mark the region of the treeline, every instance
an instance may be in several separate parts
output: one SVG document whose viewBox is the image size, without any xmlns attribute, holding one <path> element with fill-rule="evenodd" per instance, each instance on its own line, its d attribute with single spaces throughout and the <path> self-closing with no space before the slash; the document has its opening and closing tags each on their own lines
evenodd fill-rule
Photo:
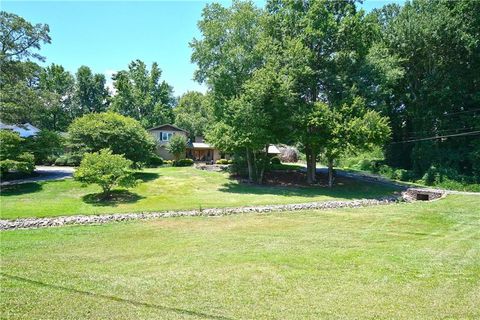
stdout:
<svg viewBox="0 0 480 320">
<path fill-rule="evenodd" d="M 194 77 L 208 86 L 212 101 L 215 125 L 206 133 L 210 140 L 222 149 L 243 154 L 248 164 L 250 180 L 261 181 L 266 162 L 264 150 L 269 143 L 297 144 L 306 155 L 309 182 L 315 182 L 315 162 L 322 158 L 332 169 L 338 157 L 371 149 L 375 144 L 384 146 L 387 164 L 412 170 L 418 176 L 433 168 L 449 175 L 480 176 L 480 2 L 471 0 L 457 1 L 409 1 L 403 6 L 389 5 L 367 14 L 356 6 L 355 1 L 335 1 L 317 0 L 303 1 L 269 0 L 264 8 L 258 8 L 253 3 L 237 1 L 230 7 L 213 4 L 206 5 L 199 25 L 202 37 L 191 42 L 193 51 L 192 60 L 199 65 Z"/>
<path fill-rule="evenodd" d="M 283 143 L 296 146 L 306 155 L 308 182 L 316 183 L 315 166 L 320 159 L 330 167 L 329 183 L 333 184 L 333 168 L 340 157 L 382 146 L 388 165 L 409 170 L 418 177 L 427 172 L 467 176 L 478 183 L 480 175 L 480 2 L 472 0 L 454 1 L 413 1 L 401 6 L 392 4 L 368 13 L 361 11 L 353 0 L 341 1 L 314 0 L 306 1 L 269 0 L 262 9 L 247 1 L 235 1 L 228 7 L 213 3 L 206 5 L 198 25 L 202 37 L 191 41 L 192 61 L 198 65 L 194 78 L 208 87 L 207 95 L 190 91 L 177 101 L 173 96 L 171 86 L 161 79 L 161 72 L 157 64 L 148 67 L 141 61 L 135 60 L 113 77 L 114 92 L 108 92 L 104 75 L 94 73 L 87 67 L 81 67 L 74 76 L 56 64 L 42 69 L 33 61 L 44 59 L 36 52 L 42 45 L 50 42 L 48 25 L 34 25 L 13 14 L 1 12 L 1 68 L 0 89 L 2 93 L 0 107 L 2 121 L 13 123 L 31 122 L 43 129 L 64 131 L 73 119 L 88 113 L 111 110 L 138 120 L 145 129 L 163 123 L 174 123 L 188 130 L 192 137 L 205 134 L 208 141 L 224 151 L 236 154 L 236 163 L 244 166 L 251 181 L 261 182 L 269 161 L 266 151 L 269 144 Z"/>
</svg>

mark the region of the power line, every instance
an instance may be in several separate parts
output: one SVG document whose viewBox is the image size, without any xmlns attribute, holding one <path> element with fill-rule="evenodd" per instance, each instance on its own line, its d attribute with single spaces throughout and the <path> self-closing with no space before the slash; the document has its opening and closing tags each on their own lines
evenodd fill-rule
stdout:
<svg viewBox="0 0 480 320">
<path fill-rule="evenodd" d="M 480 135 L 480 130 L 478 131 L 467 132 L 463 133 L 455 134 L 440 136 L 431 137 L 418 139 L 409 140 L 393 142 L 390 144 L 394 144 L 407 143 L 421 141 L 433 140 L 446 138 L 453 137 L 467 136 Z"/>
<path fill-rule="evenodd" d="M 436 133 L 443 132 L 457 131 L 474 130 L 480 130 L 480 128 L 474 127 L 470 127 L 466 128 L 460 128 L 444 129 L 440 130 L 422 131 L 413 131 L 405 133 L 409 135 L 413 134 L 430 133 L 428 134 L 435 133 L 431 131 L 433 131 L 438 132 Z M 416 139 L 416 137 L 411 137 L 407 139 Z"/>
</svg>

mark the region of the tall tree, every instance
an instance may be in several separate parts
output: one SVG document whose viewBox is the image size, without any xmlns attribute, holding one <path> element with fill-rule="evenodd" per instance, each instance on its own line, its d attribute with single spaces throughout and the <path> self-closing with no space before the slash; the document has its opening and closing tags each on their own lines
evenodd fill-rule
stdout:
<svg viewBox="0 0 480 320">
<path fill-rule="evenodd" d="M 74 94 L 74 87 L 75 81 L 73 76 L 60 65 L 52 64 L 41 71 L 39 78 L 39 87 L 44 92 L 45 98 L 44 109 L 40 118 L 41 126 L 43 128 L 55 131 L 65 131 L 72 119 L 72 102 Z"/>
<path fill-rule="evenodd" d="M 193 139 L 197 136 L 204 136 L 208 125 L 212 122 L 211 105 L 209 102 L 209 98 L 199 92 L 189 91 L 181 96 L 176 107 L 173 110 L 175 117 L 175 125 L 176 125 L 190 132 L 190 138 Z"/>
<path fill-rule="evenodd" d="M 38 116 L 42 103 L 38 89 L 38 79 L 41 68 L 35 63 L 29 60 L 34 59 L 42 61 L 45 59 L 36 51 L 40 49 L 42 44 L 50 43 L 49 28 L 47 24 L 38 24 L 34 25 L 17 15 L 1 11 L 0 16 L 0 113 L 1 121 L 12 123 L 35 122 Z"/>
<path fill-rule="evenodd" d="M 104 74 L 93 74 L 90 68 L 86 66 L 81 66 L 76 73 L 75 96 L 75 108 L 74 112 L 75 116 L 80 116 L 89 113 L 96 113 L 105 111 L 108 106 L 108 91 L 106 87 L 106 80 Z"/>
<path fill-rule="evenodd" d="M 161 71 L 157 63 L 153 63 L 149 72 L 145 63 L 139 60 L 135 60 L 130 63 L 127 70 L 123 70 L 114 75 L 113 79 L 116 93 L 112 98 L 111 110 L 135 118 L 146 128 L 165 123 L 173 123 L 173 115 L 172 108 L 175 102 L 173 95 L 173 88 L 166 82 L 161 80 Z"/>
<path fill-rule="evenodd" d="M 299 119 L 306 119 L 315 109 L 316 102 L 321 102 L 328 105 L 332 110 L 339 109 L 345 103 L 353 100 L 355 96 L 362 95 L 365 65 L 369 49 L 374 39 L 375 24 L 366 17 L 362 11 L 357 11 L 354 1 L 345 1 L 339 2 L 323 0 L 298 1 L 272 0 L 267 3 L 269 34 L 274 39 L 283 62 L 286 66 L 287 76 L 292 79 L 292 87 L 297 96 L 298 114 Z M 315 182 L 316 162 L 322 147 L 321 142 L 316 136 L 317 130 L 315 126 L 309 125 L 308 121 L 303 125 L 297 127 L 296 134 L 307 156 L 307 180 L 311 183 Z"/>
<path fill-rule="evenodd" d="M 288 118 L 285 110 L 289 92 L 287 82 L 276 74 L 276 68 L 281 67 L 269 52 L 274 49 L 264 32 L 264 20 L 262 11 L 250 2 L 234 1 L 231 7 L 225 8 L 218 4 L 207 5 L 203 12 L 199 27 L 203 35 L 203 39 L 194 39 L 191 44 L 193 50 L 192 61 L 197 63 L 198 68 L 195 74 L 195 79 L 208 85 L 213 102 L 213 115 L 216 123 L 207 134 L 207 139 L 221 149 L 232 152 L 243 153 L 247 161 L 249 180 L 261 183 L 265 168 L 268 145 L 286 136 L 275 129 L 287 127 Z"/>
<path fill-rule="evenodd" d="M 478 107 L 480 103 L 480 2 L 467 0 L 463 1 L 418 1 L 408 2 L 401 8 L 386 7 L 375 12 L 383 31 L 378 46 L 389 54 L 399 57 L 398 62 L 403 74 L 399 82 L 392 86 L 388 106 L 382 111 L 390 117 L 393 129 L 393 140 L 399 142 L 439 136 L 467 133 L 480 129 L 480 111 Z M 473 170 L 478 149 L 478 138 L 474 136 L 466 136 L 391 144 L 387 150 L 387 160 L 391 165 L 414 169 L 419 173 L 423 173 L 432 165 L 447 167 L 469 175 Z"/>
</svg>

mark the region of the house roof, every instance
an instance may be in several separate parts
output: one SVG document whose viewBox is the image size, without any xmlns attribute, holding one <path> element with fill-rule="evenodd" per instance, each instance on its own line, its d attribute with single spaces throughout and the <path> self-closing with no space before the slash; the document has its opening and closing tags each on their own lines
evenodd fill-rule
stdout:
<svg viewBox="0 0 480 320">
<path fill-rule="evenodd" d="M 171 124 L 162 124 L 162 125 L 148 129 L 147 129 L 148 131 L 159 130 L 163 129 L 166 130 L 177 131 L 181 131 L 186 133 L 190 133 L 188 131 Z"/>
<path fill-rule="evenodd" d="M 41 130 L 34 126 L 29 123 L 22 124 L 20 125 L 8 125 L 1 122 L 0 123 L 0 129 L 11 130 L 18 133 L 23 138 L 38 135 L 36 134 Z"/>
<path fill-rule="evenodd" d="M 210 149 L 214 148 L 214 147 L 206 143 L 200 142 L 193 142 L 191 143 L 193 148 L 196 149 Z"/>
<path fill-rule="evenodd" d="M 281 153 L 278 148 L 274 145 L 269 145 L 268 149 L 267 153 L 268 151 L 268 154 L 279 154 Z"/>
</svg>

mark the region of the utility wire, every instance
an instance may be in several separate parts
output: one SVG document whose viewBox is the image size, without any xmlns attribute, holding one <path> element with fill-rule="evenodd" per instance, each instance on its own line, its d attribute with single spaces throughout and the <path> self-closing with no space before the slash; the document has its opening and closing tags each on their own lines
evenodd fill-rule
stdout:
<svg viewBox="0 0 480 320">
<path fill-rule="evenodd" d="M 433 140 L 446 138 L 453 137 L 467 136 L 480 135 L 480 130 L 478 131 L 467 132 L 463 133 L 455 134 L 440 136 L 431 137 L 418 139 L 409 140 L 393 142 L 389 144 L 394 144 L 407 143 L 421 141 Z"/>
</svg>

